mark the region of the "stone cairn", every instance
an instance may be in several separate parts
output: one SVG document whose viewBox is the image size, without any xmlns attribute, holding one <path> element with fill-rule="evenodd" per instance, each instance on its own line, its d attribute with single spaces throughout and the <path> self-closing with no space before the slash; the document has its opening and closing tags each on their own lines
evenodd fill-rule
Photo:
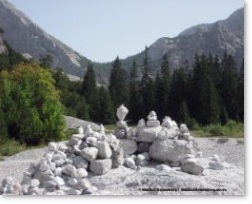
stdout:
<svg viewBox="0 0 252 204">
<path fill-rule="evenodd" d="M 91 194 L 98 189 L 90 183 L 88 177 L 95 175 L 101 175 L 106 173 L 112 168 L 118 168 L 123 164 L 127 167 L 136 170 L 153 161 L 156 165 L 156 170 L 162 170 L 169 172 L 172 167 L 180 168 L 180 171 L 194 175 L 199 175 L 203 173 L 204 169 L 199 160 L 202 156 L 202 152 L 198 152 L 197 144 L 191 135 L 186 125 L 182 124 L 178 127 L 177 123 L 167 116 L 165 116 L 161 124 L 157 117 L 155 111 L 151 111 L 147 117 L 147 121 L 140 119 L 138 123 L 137 127 L 129 128 L 124 120 L 129 110 L 122 104 L 117 110 L 117 116 L 119 120 L 116 124 L 116 128 L 114 134 L 106 135 L 103 125 L 100 126 L 100 132 L 94 132 L 88 124 L 85 129 L 78 127 L 78 134 L 72 135 L 69 141 L 58 143 L 50 142 L 42 159 L 37 164 L 31 163 L 27 172 L 25 172 L 21 184 L 14 182 L 13 178 L 9 177 L 4 179 L 0 188 L 0 194 L 29 195 L 76 195 Z M 223 170 L 227 164 L 222 162 L 218 155 L 213 155 L 210 160 L 208 169 L 219 170 Z"/>
<path fill-rule="evenodd" d="M 128 109 L 122 104 L 117 110 L 116 114 L 119 120 L 116 124 L 116 126 L 115 133 L 114 133 L 118 139 L 122 139 L 127 137 L 127 132 L 128 134 L 129 129 L 127 125 L 126 121 L 124 121 L 125 118 L 128 113 Z"/>
<path fill-rule="evenodd" d="M 128 131 L 127 135 L 131 137 L 131 142 L 135 142 L 135 146 L 131 144 L 131 149 L 135 154 L 130 155 L 125 157 L 124 165 L 129 168 L 136 169 L 140 166 L 146 165 L 152 160 L 158 162 L 163 162 L 164 164 L 159 165 L 158 164 L 156 168 L 160 170 L 170 170 L 170 167 L 180 167 L 181 171 L 187 173 L 195 175 L 199 175 L 203 172 L 204 168 L 199 162 L 199 158 L 202 157 L 202 152 L 198 152 L 197 144 L 194 139 L 191 135 L 186 125 L 182 124 L 178 127 L 177 123 L 167 116 L 163 120 L 161 125 L 160 121 L 157 118 L 155 111 L 151 111 L 147 117 L 147 121 L 140 119 L 136 128 L 133 128 Z M 222 166 L 218 157 L 219 156 L 214 156 L 209 164 L 209 168 L 221 170 Z M 120 139 L 121 143 L 124 142 Z"/>
<path fill-rule="evenodd" d="M 88 124 L 84 131 L 81 126 L 78 130 L 78 134 L 74 134 L 67 143 L 58 143 L 50 142 L 47 147 L 47 149 L 42 159 L 37 164 L 31 163 L 27 172 L 25 172 L 21 184 L 17 183 L 10 177 L 5 178 L 2 183 L 2 187 L 0 191 L 3 194 L 28 195 L 73 195 L 90 194 L 96 191 L 98 189 L 90 183 L 88 178 L 89 174 L 101 175 L 107 173 L 110 169 L 119 167 L 123 162 L 123 151 L 119 144 L 119 142 L 114 135 L 105 135 L 103 125 L 100 132 L 94 132 Z"/>
</svg>

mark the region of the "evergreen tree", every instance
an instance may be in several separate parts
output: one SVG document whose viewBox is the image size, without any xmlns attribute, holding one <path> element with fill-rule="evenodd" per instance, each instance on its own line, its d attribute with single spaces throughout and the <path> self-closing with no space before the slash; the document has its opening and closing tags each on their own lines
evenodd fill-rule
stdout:
<svg viewBox="0 0 252 204">
<path fill-rule="evenodd" d="M 151 77 L 150 65 L 148 53 L 148 49 L 146 46 L 144 53 L 144 57 L 143 61 L 142 70 L 141 68 L 142 75 L 140 83 L 140 87 L 142 102 L 142 117 L 146 117 L 146 116 L 151 110 L 155 109 L 155 86 L 153 81 Z"/>
<path fill-rule="evenodd" d="M 141 104 L 142 104 L 140 92 L 139 87 L 138 77 L 137 70 L 137 65 L 134 59 L 132 66 L 132 68 L 130 74 L 130 89 L 129 108 L 129 117 L 132 121 L 133 123 L 137 123 L 140 118 L 142 117 L 141 114 Z"/>
<path fill-rule="evenodd" d="M 230 118 L 234 120 L 238 118 L 238 102 L 237 98 L 238 98 L 237 92 L 238 88 L 238 83 L 237 68 L 234 60 L 233 57 L 225 52 L 224 55 L 222 62 L 222 73 L 221 90 L 221 94 L 222 100 L 225 106 L 227 111 Z"/>
<path fill-rule="evenodd" d="M 219 123 L 220 119 L 220 110 L 218 93 L 212 81 L 210 76 L 208 75 L 207 77 L 206 75 L 202 82 L 201 91 L 199 95 L 200 99 L 200 106 L 199 121 L 200 123 L 205 125 L 210 124 L 215 124 Z"/>
<path fill-rule="evenodd" d="M 179 115 L 181 115 L 180 111 L 182 103 L 186 100 L 185 98 L 186 94 L 187 78 L 187 74 L 186 70 L 182 67 L 181 68 L 174 70 L 172 78 L 170 95 L 169 108 L 169 113 L 171 116 L 173 118 L 178 121 L 180 120 Z"/>
<path fill-rule="evenodd" d="M 103 86 L 101 86 L 99 91 L 100 103 L 100 122 L 103 124 L 111 124 L 115 122 L 115 117 L 112 104 L 111 101 L 110 95 L 108 90 Z"/>
<path fill-rule="evenodd" d="M 186 123 L 186 124 L 190 123 L 191 119 L 189 113 L 187 105 L 185 100 L 183 100 L 183 101 L 180 105 L 180 107 L 178 111 L 178 122 L 181 123 Z"/>
<path fill-rule="evenodd" d="M 243 58 L 242 64 L 239 71 L 238 86 L 238 116 L 240 121 L 244 121 L 244 60 Z"/>
<path fill-rule="evenodd" d="M 86 101 L 89 106 L 89 111 L 90 119 L 96 122 L 100 121 L 99 120 L 99 97 L 98 88 L 96 84 L 96 78 L 92 63 L 91 62 L 88 66 L 87 71 L 84 77 L 82 84 L 81 92 L 83 96 L 85 96 Z"/>
<path fill-rule="evenodd" d="M 126 104 L 127 106 L 129 96 L 128 92 L 127 79 L 127 74 L 126 72 L 122 67 L 121 63 L 118 56 L 113 64 L 113 67 L 111 71 L 110 79 L 110 83 L 109 88 L 113 105 L 114 110 L 122 104 Z"/>
<path fill-rule="evenodd" d="M 163 92 L 163 97 L 159 99 L 162 111 L 160 116 L 163 118 L 168 112 L 169 108 L 168 106 L 169 104 L 170 89 L 171 83 L 171 76 L 169 64 L 168 58 L 166 54 L 165 54 L 162 59 L 161 66 L 161 83 L 160 88 L 161 88 L 160 92 Z M 162 85 L 162 89 L 161 87 Z"/>
</svg>

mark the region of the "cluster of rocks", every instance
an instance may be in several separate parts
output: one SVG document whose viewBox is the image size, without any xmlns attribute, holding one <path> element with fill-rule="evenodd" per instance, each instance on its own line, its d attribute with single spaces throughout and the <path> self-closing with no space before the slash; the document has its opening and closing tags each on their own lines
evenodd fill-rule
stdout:
<svg viewBox="0 0 252 204">
<path fill-rule="evenodd" d="M 14 183 L 11 178 L 7 178 L 3 181 L 1 190 L 3 194 L 36 195 L 73 195 L 90 194 L 98 189 L 90 184 L 88 177 L 90 173 L 101 175 L 107 173 L 110 169 L 119 167 L 123 162 L 123 149 L 120 147 L 119 142 L 114 135 L 105 135 L 103 126 L 100 132 L 94 132 L 88 124 L 83 133 L 83 128 L 79 128 L 79 134 L 75 134 L 65 143 L 57 143 L 51 142 L 48 144 L 46 152 L 41 160 L 37 164 L 31 163 L 31 164 L 27 172 L 25 172 L 21 184 Z"/>
<path fill-rule="evenodd" d="M 129 128 L 124 120 L 128 112 L 127 108 L 122 105 L 117 109 L 118 120 L 114 134 L 106 135 L 102 124 L 99 132 L 93 131 L 89 124 L 85 128 L 79 127 L 78 134 L 73 134 L 68 142 L 56 143 L 52 142 L 48 144 L 47 149 L 42 159 L 37 164 L 31 163 L 27 172 L 25 172 L 21 184 L 16 182 L 10 177 L 5 178 L 0 189 L 0 194 L 31 195 L 74 195 L 89 194 L 94 192 L 98 189 L 90 183 L 89 177 L 95 175 L 101 175 L 106 173 L 112 168 L 117 168 L 123 164 L 127 167 L 136 170 L 142 166 L 148 165 L 152 161 L 159 162 L 155 169 L 169 172 L 173 166 L 179 169 L 183 172 L 195 175 L 200 175 L 205 170 L 200 161 L 202 153 L 198 151 L 197 145 L 185 124 L 177 125 L 177 123 L 167 116 L 163 120 L 161 125 L 155 112 L 151 111 L 147 117 L 147 122 L 143 119 L 139 120 L 137 127 Z M 225 164 L 220 159 L 217 154 L 210 158 L 208 169 L 221 170 L 225 169 Z"/>
<path fill-rule="evenodd" d="M 184 163 L 188 164 L 183 167 L 182 162 L 186 155 L 190 155 L 195 157 L 197 154 L 197 145 L 194 139 L 191 135 L 186 125 L 182 124 L 178 127 L 177 123 L 169 117 L 167 116 L 163 119 L 162 124 L 160 122 L 155 111 L 151 111 L 147 117 L 147 121 L 140 119 L 136 128 L 128 128 L 127 124 L 124 120 L 128 112 L 128 109 L 122 105 L 117 109 L 117 115 L 119 119 L 116 125 L 115 135 L 120 141 L 125 150 L 126 158 L 124 163 L 127 167 L 135 169 L 137 165 L 140 166 L 148 164 L 151 159 L 156 161 L 168 163 L 171 166 L 181 166 L 182 171 L 189 173 L 198 175 L 203 171 L 197 170 L 188 170 L 189 164 L 192 165 L 192 160 Z M 196 166 L 200 166 L 198 163 L 196 158 L 194 158 L 193 163 Z"/>
</svg>

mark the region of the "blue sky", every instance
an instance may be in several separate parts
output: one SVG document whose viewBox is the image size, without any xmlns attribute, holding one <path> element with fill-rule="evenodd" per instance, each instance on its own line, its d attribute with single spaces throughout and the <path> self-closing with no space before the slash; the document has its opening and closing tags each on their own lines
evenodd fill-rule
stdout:
<svg viewBox="0 0 252 204">
<path fill-rule="evenodd" d="M 8 0 L 27 15 L 36 23 L 46 31 L 71 47 L 83 55 L 94 61 L 103 62 L 114 60 L 117 55 L 122 58 L 135 54 L 143 50 L 146 45 L 148 46 L 156 41 L 159 37 L 173 37 L 177 35 L 182 31 L 194 25 L 202 23 L 211 23 L 221 19 L 225 19 L 234 11 L 244 6 L 243 0 L 35 0 Z"/>
</svg>

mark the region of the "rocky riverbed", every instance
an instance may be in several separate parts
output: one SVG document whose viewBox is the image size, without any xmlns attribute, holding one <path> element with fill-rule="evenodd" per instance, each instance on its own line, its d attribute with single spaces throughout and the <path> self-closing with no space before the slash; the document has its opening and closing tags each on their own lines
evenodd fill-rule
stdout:
<svg viewBox="0 0 252 204">
<path fill-rule="evenodd" d="M 201 162 L 205 168 L 202 175 L 191 175 L 180 171 L 180 168 L 174 167 L 169 169 L 165 168 L 157 168 L 161 163 L 154 162 L 136 169 L 131 169 L 124 166 L 115 169 L 111 169 L 108 173 L 101 175 L 90 173 L 88 177 L 90 181 L 98 190 L 92 194 L 97 195 L 173 195 L 244 195 L 244 174 L 245 152 L 243 139 L 204 138 L 195 138 L 195 139 L 205 159 L 215 154 L 219 155 L 222 161 L 228 162 L 228 167 L 223 170 L 214 170 L 207 168 L 207 161 L 204 165 L 204 159 Z M 6 176 L 10 176 L 18 181 L 22 180 L 23 174 L 28 168 L 31 162 L 38 162 L 41 158 L 45 150 L 44 148 L 40 149 L 34 149 L 25 151 L 9 157 L 6 157 L 5 160 L 0 162 L 0 183 Z M 226 189 L 226 191 L 185 191 L 193 188 L 202 189 Z"/>
</svg>

